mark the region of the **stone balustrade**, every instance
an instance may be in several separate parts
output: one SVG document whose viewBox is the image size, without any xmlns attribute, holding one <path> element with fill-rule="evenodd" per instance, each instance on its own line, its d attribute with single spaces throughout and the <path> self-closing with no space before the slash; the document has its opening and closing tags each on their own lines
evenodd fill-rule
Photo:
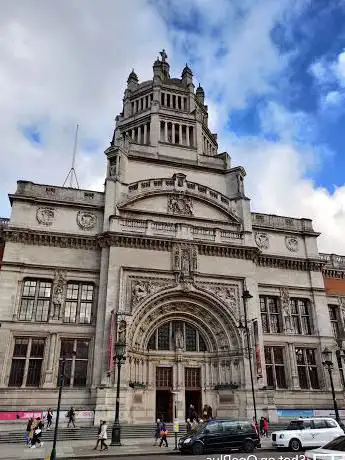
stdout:
<svg viewBox="0 0 345 460">
<path fill-rule="evenodd" d="M 174 192 L 172 191 L 181 192 L 186 191 L 191 194 L 202 199 L 203 198 L 213 202 L 225 210 L 235 215 L 235 209 L 231 200 L 224 195 L 206 186 L 196 183 L 188 181 L 176 174 L 176 177 L 170 178 L 161 178 L 144 180 L 133 183 L 128 186 L 128 198 L 129 198 L 144 194 L 149 191 L 154 192 Z"/>
<path fill-rule="evenodd" d="M 268 214 L 256 213 L 252 213 L 252 223 L 254 227 L 266 227 L 277 229 L 287 230 L 306 231 L 314 231 L 312 224 L 312 220 L 308 219 L 300 219 L 287 217 Z"/>
<path fill-rule="evenodd" d="M 104 205 L 104 194 L 101 192 L 83 190 L 65 187 L 43 185 L 25 181 L 17 181 L 17 189 L 14 195 L 39 198 L 57 201 L 64 201 L 77 203 L 81 203 L 87 205 L 93 205 L 98 207 Z"/>
<path fill-rule="evenodd" d="M 320 253 L 320 259 L 325 263 L 325 267 L 327 268 L 344 269 L 345 269 L 345 256 L 344 256 L 333 254 Z"/>
<path fill-rule="evenodd" d="M 243 244 L 243 234 L 236 231 L 214 228 L 195 226 L 186 224 L 165 222 L 160 222 L 148 220 L 131 219 L 127 218 L 113 218 L 111 225 L 111 231 L 125 233 L 139 234 L 149 236 L 162 236 L 180 239 L 192 240 L 208 242 L 229 243 Z"/>
</svg>

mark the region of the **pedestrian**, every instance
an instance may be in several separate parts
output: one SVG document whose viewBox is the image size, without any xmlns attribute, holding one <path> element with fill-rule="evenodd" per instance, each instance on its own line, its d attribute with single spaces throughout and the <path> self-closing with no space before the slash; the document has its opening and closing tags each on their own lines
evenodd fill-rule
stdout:
<svg viewBox="0 0 345 460">
<path fill-rule="evenodd" d="M 213 414 L 212 407 L 208 405 L 207 408 L 207 420 L 212 420 L 213 416 Z"/>
<path fill-rule="evenodd" d="M 105 441 L 107 438 L 107 426 L 106 421 L 103 421 L 102 425 L 101 426 L 101 431 L 99 435 L 99 436 L 101 443 L 101 449 L 99 450 L 108 450 L 108 447 Z"/>
<path fill-rule="evenodd" d="M 52 424 L 53 412 L 51 408 L 49 408 L 47 412 L 47 430 L 49 430 L 49 428 L 50 428 Z"/>
<path fill-rule="evenodd" d="M 268 438 L 269 425 L 268 420 L 265 416 L 263 423 L 263 435 Z"/>
<path fill-rule="evenodd" d="M 167 438 L 168 433 L 165 425 L 164 422 L 161 422 L 160 427 L 160 443 L 159 447 L 162 447 L 163 442 L 165 443 L 165 447 L 168 447 L 168 443 Z"/>
<path fill-rule="evenodd" d="M 263 415 L 260 419 L 259 426 L 260 432 L 260 436 L 263 436 L 264 434 L 264 419 Z"/>
<path fill-rule="evenodd" d="M 32 417 L 28 419 L 28 421 L 25 434 L 25 440 L 26 446 L 30 446 L 31 444 L 31 437 L 32 427 L 34 419 Z"/>
<path fill-rule="evenodd" d="M 155 432 L 154 436 L 155 440 L 153 445 L 156 446 L 157 446 L 158 440 L 160 437 L 160 428 L 161 420 L 158 418 L 157 417 L 156 424 Z"/>
<path fill-rule="evenodd" d="M 104 421 L 100 420 L 100 424 L 98 429 L 96 445 L 93 449 L 93 450 L 97 450 L 98 446 L 101 441 L 100 436 L 102 429 L 103 422 Z"/>
<path fill-rule="evenodd" d="M 189 418 L 186 421 L 186 430 L 187 434 L 191 433 L 192 429 L 192 425 Z"/>
<path fill-rule="evenodd" d="M 44 425 L 39 416 L 36 420 L 35 426 L 33 430 L 33 435 L 31 443 L 31 448 L 35 448 L 37 447 L 36 445 L 38 444 L 38 447 L 43 447 L 43 443 L 40 438 L 41 438 L 42 432 Z"/>
<path fill-rule="evenodd" d="M 75 412 L 72 406 L 68 412 L 67 411 L 67 415 L 69 422 L 68 420 L 67 428 L 69 428 L 70 423 L 72 423 L 74 428 L 76 428 L 75 421 Z"/>
<path fill-rule="evenodd" d="M 209 411 L 208 407 L 209 407 L 206 403 L 203 408 L 202 414 L 202 418 L 205 420 L 209 419 L 208 418 L 208 409 Z"/>
</svg>

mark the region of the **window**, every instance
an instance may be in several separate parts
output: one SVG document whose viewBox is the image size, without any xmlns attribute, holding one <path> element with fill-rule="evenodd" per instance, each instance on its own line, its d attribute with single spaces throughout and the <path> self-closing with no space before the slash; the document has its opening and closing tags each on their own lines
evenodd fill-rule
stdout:
<svg viewBox="0 0 345 460">
<path fill-rule="evenodd" d="M 328 307 L 331 325 L 332 331 L 334 337 L 337 338 L 340 336 L 340 325 L 341 323 L 339 311 L 339 307 L 336 305 L 329 305 Z"/>
<path fill-rule="evenodd" d="M 296 356 L 297 366 L 300 388 L 303 389 L 319 389 L 319 383 L 315 353 L 315 349 L 299 348 L 295 348 Z"/>
<path fill-rule="evenodd" d="M 267 386 L 271 388 L 287 388 L 285 372 L 284 357 L 284 351 L 282 347 L 264 347 L 265 360 L 266 366 Z"/>
<path fill-rule="evenodd" d="M 30 387 L 39 387 L 41 379 L 41 372 L 44 353 L 45 339 L 29 338 L 16 338 L 14 348 L 10 374 L 8 385 L 12 387 L 19 387 L 23 386 Z"/>
<path fill-rule="evenodd" d="M 156 372 L 156 387 L 159 388 L 171 389 L 173 385 L 172 371 L 172 367 L 157 367 Z"/>
<path fill-rule="evenodd" d="M 264 296 L 260 296 L 260 305 L 262 325 L 264 333 L 282 333 L 282 323 L 280 306 L 278 297 Z"/>
<path fill-rule="evenodd" d="M 48 319 L 51 300 L 52 282 L 43 280 L 36 280 L 33 279 L 29 280 L 24 280 L 19 312 L 19 320 L 24 321 L 33 321 L 46 322 Z"/>
<path fill-rule="evenodd" d="M 327 429 L 328 427 L 325 420 L 321 419 L 317 420 L 315 420 L 313 421 L 314 427 L 314 429 Z"/>
<path fill-rule="evenodd" d="M 200 389 L 201 387 L 200 368 L 185 368 L 185 388 L 192 389 Z"/>
<path fill-rule="evenodd" d="M 149 340 L 148 345 L 148 350 L 160 350 L 164 351 L 175 350 L 176 346 L 175 342 L 177 333 L 177 330 L 182 335 L 183 349 L 188 352 L 203 352 L 207 351 L 206 344 L 201 334 L 197 329 L 190 324 L 178 321 L 172 321 L 159 327 L 154 331 Z"/>
<path fill-rule="evenodd" d="M 59 372 L 57 377 L 57 385 L 60 386 L 60 378 L 62 358 L 64 356 L 66 361 L 65 364 L 65 374 L 64 385 L 71 387 L 85 387 L 87 383 L 88 360 L 89 350 L 89 341 L 82 339 L 61 339 L 60 361 Z"/>
<path fill-rule="evenodd" d="M 291 298 L 290 301 L 291 310 L 292 328 L 294 334 L 311 335 L 312 333 L 312 329 L 311 312 L 310 303 L 308 299 L 295 299 Z"/>
<path fill-rule="evenodd" d="M 69 323 L 73 323 L 88 324 L 91 322 L 93 301 L 94 299 L 94 284 L 74 283 L 68 283 L 67 286 L 66 298 L 64 314 L 64 322 Z"/>
</svg>

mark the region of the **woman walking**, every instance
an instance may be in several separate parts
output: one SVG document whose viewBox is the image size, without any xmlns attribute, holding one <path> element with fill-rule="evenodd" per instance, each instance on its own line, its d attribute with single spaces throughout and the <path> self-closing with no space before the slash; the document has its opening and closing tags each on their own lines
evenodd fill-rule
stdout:
<svg viewBox="0 0 345 460">
<path fill-rule="evenodd" d="M 47 430 L 49 430 L 49 428 L 50 428 L 52 424 L 53 412 L 51 408 L 49 408 L 47 412 Z"/>
<path fill-rule="evenodd" d="M 159 418 L 158 418 L 156 422 L 155 434 L 154 435 L 155 440 L 153 445 L 156 446 L 157 446 L 158 440 L 160 437 L 160 426 L 161 422 Z"/>
<path fill-rule="evenodd" d="M 108 450 L 108 447 L 105 441 L 107 438 L 107 426 L 106 421 L 103 421 L 103 423 L 101 427 L 101 431 L 99 435 L 99 439 L 101 440 L 101 449 L 99 450 Z"/>
<path fill-rule="evenodd" d="M 167 435 L 168 433 L 165 426 L 164 422 L 163 421 L 160 425 L 160 443 L 159 447 L 162 447 L 163 442 L 165 443 L 165 447 L 168 447 Z"/>
</svg>

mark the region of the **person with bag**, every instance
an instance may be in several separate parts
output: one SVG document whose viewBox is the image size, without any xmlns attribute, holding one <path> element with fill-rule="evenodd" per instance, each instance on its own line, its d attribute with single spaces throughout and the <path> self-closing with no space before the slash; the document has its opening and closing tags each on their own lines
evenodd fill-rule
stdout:
<svg viewBox="0 0 345 460">
<path fill-rule="evenodd" d="M 47 417 L 46 415 L 47 421 L 47 429 L 48 431 L 52 424 L 53 415 L 53 412 L 51 408 L 49 408 L 47 412 Z"/>
<path fill-rule="evenodd" d="M 160 437 L 160 424 L 161 422 L 159 418 L 158 418 L 156 422 L 156 427 L 154 436 L 155 440 L 153 446 L 157 446 L 158 440 Z"/>
<path fill-rule="evenodd" d="M 104 421 L 100 420 L 100 423 L 98 431 L 97 436 L 96 446 L 92 449 L 95 450 L 97 450 L 99 443 L 101 442 L 100 435 L 102 431 L 102 428 L 103 422 Z"/>
<path fill-rule="evenodd" d="M 44 443 L 42 442 L 41 442 L 40 438 L 42 434 L 42 432 L 44 425 L 39 416 L 36 420 L 36 422 L 35 426 L 33 430 L 33 436 L 31 444 L 31 448 L 36 448 L 36 444 L 39 444 L 39 447 L 42 447 Z"/>
<path fill-rule="evenodd" d="M 75 412 L 72 406 L 68 412 L 67 413 L 68 422 L 67 427 L 68 429 L 70 425 L 70 423 L 72 423 L 74 428 L 76 428 L 75 421 Z"/>
<path fill-rule="evenodd" d="M 25 441 L 27 446 L 30 446 L 31 442 L 32 424 L 33 426 L 34 419 L 31 417 L 28 421 L 25 434 Z"/>
<path fill-rule="evenodd" d="M 168 432 L 165 426 L 164 422 L 161 422 L 160 429 L 160 443 L 159 447 L 162 447 L 163 442 L 165 442 L 165 447 L 168 447 L 168 443 L 167 438 Z"/>
</svg>

